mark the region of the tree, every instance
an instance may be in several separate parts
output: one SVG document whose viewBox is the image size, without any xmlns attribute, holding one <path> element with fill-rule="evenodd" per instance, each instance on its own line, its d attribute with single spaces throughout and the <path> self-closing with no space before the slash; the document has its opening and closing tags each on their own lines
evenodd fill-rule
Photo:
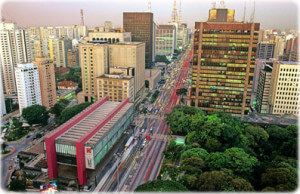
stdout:
<svg viewBox="0 0 300 194">
<path fill-rule="evenodd" d="M 292 172 L 291 171 L 290 169 L 286 168 L 268 168 L 265 173 L 264 172 L 261 176 L 261 180 L 263 184 L 267 187 L 272 187 L 276 189 L 276 190 L 285 191 L 292 191 L 296 189 L 297 187 L 297 175 Z"/>
<path fill-rule="evenodd" d="M 205 160 L 208 156 L 209 155 L 207 151 L 205 149 L 201 148 L 191 148 L 193 149 L 189 149 L 185 151 L 181 154 L 181 161 L 182 161 L 188 158 L 194 157 L 201 158 L 203 160 Z"/>
<path fill-rule="evenodd" d="M 30 125 L 37 124 L 44 126 L 47 125 L 48 119 L 49 117 L 48 112 L 46 109 L 46 107 L 39 105 L 34 105 L 27 107 L 22 110 L 22 116 Z"/>
<path fill-rule="evenodd" d="M 13 100 L 9 98 L 7 99 L 5 99 L 5 105 L 7 114 L 18 109 L 19 107 L 20 106 L 16 103 L 13 103 Z"/>
<path fill-rule="evenodd" d="M 251 175 L 252 171 L 253 173 L 253 168 L 258 162 L 257 158 L 253 157 L 246 153 L 245 152 L 242 148 L 238 148 L 234 147 L 233 148 L 227 149 L 225 150 L 225 154 L 230 157 L 229 168 L 233 170 L 233 172 L 241 176 L 246 178 Z"/>
<path fill-rule="evenodd" d="M 200 175 L 199 180 L 199 184 L 198 189 L 201 191 L 216 191 L 233 190 L 233 189 L 230 183 L 233 179 L 233 178 L 224 172 L 222 171 L 208 171 L 210 172 L 205 172 Z"/>
<path fill-rule="evenodd" d="M 183 185 L 175 181 L 169 180 L 155 180 L 153 181 L 149 181 L 143 184 L 138 186 L 135 190 L 135 192 L 177 192 L 175 191 L 180 192 L 188 191 L 188 189 Z"/>
<path fill-rule="evenodd" d="M 187 89 L 185 88 L 179 88 L 181 89 L 177 89 L 176 94 L 180 96 L 181 96 L 181 101 L 183 101 L 183 96 L 186 95 L 187 91 Z"/>
<path fill-rule="evenodd" d="M 254 189 L 252 185 L 246 180 L 242 178 L 236 178 L 231 181 L 231 185 L 233 186 L 235 191 L 253 191 Z"/>
<path fill-rule="evenodd" d="M 145 88 L 149 88 L 149 80 L 145 80 Z"/>
<path fill-rule="evenodd" d="M 184 174 L 182 178 L 179 180 L 181 184 L 182 184 L 188 188 L 189 190 L 196 191 L 197 189 L 198 180 L 197 176 L 193 174 L 193 175 L 188 174 Z"/>
<path fill-rule="evenodd" d="M 62 112 L 66 107 L 63 103 L 57 102 L 59 103 L 56 103 L 51 109 L 50 111 L 53 115 L 54 113 L 56 118 L 60 116 Z"/>
<path fill-rule="evenodd" d="M 155 62 L 163 62 L 167 64 L 171 63 L 170 62 L 165 55 L 156 55 L 155 58 Z"/>
<path fill-rule="evenodd" d="M 195 157 L 191 157 L 186 159 L 180 162 L 182 163 L 180 165 L 182 170 L 184 170 L 187 174 L 191 174 L 200 175 L 202 173 L 202 169 L 203 169 L 205 165 L 204 161 L 200 158 Z"/>
<path fill-rule="evenodd" d="M 228 167 L 230 162 L 230 157 L 224 153 L 222 152 L 217 152 L 213 153 L 210 153 L 208 157 L 207 156 L 206 164 L 210 170 L 219 170 Z"/>
<path fill-rule="evenodd" d="M 190 120 L 189 119 L 184 113 L 179 111 L 175 111 L 168 115 L 167 116 L 167 120 L 169 124 L 171 130 L 173 134 L 180 135 L 186 135 L 188 133 Z"/>
<path fill-rule="evenodd" d="M 57 123 L 60 125 L 64 123 L 82 111 L 90 105 L 92 104 L 87 102 L 86 103 L 82 103 L 65 109 L 63 110 L 60 116 L 57 120 Z"/>
<path fill-rule="evenodd" d="M 18 180 L 20 179 L 14 179 L 10 182 L 9 189 L 11 191 L 25 191 L 26 185 L 26 181 L 24 179 Z"/>
<path fill-rule="evenodd" d="M 12 119 L 12 123 L 14 128 L 17 129 L 23 128 L 22 127 L 23 123 L 19 121 L 20 120 L 15 117 L 10 118 Z"/>
</svg>

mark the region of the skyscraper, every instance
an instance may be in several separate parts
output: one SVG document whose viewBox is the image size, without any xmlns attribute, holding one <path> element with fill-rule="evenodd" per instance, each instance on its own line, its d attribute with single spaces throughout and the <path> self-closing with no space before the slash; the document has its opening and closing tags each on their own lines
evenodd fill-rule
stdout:
<svg viewBox="0 0 300 194">
<path fill-rule="evenodd" d="M 16 94 L 17 90 L 16 91 L 16 86 L 14 73 L 14 69 L 18 63 L 25 63 L 31 61 L 29 39 L 27 32 L 24 30 L 16 28 L 18 27 L 13 23 L 0 23 L 0 55 L 2 66 L 1 65 L 2 71 L 2 77 L 4 85 L 4 93 L 9 94 Z"/>
<path fill-rule="evenodd" d="M 234 22 L 234 11 L 223 8 L 221 9 L 211 9 L 208 22 L 195 22 L 194 49 L 192 72 L 191 105 L 199 108 L 205 111 L 215 111 L 219 110 L 230 113 L 233 115 L 242 117 L 247 114 L 250 108 L 250 102 L 257 44 L 260 23 L 240 23 Z"/>
<path fill-rule="evenodd" d="M 299 63 L 295 62 L 278 61 L 273 64 L 273 68 L 272 72 L 271 83 L 268 106 L 268 112 L 271 114 L 279 114 L 281 115 L 286 114 L 290 114 L 299 115 Z"/>
<path fill-rule="evenodd" d="M 260 59 L 269 59 L 274 57 L 274 52 L 275 44 L 270 43 L 266 43 L 262 42 L 263 43 L 258 43 L 257 50 L 257 58 Z"/>
<path fill-rule="evenodd" d="M 123 27 L 126 33 L 127 32 L 131 32 L 132 40 L 134 42 L 143 42 L 146 44 L 145 53 L 145 62 L 146 66 L 147 66 L 151 65 L 154 61 L 155 53 L 155 25 L 153 21 L 153 13 L 149 12 L 124 12 L 123 15 Z"/>
<path fill-rule="evenodd" d="M 169 25 L 160 24 L 162 25 L 156 25 L 155 48 L 155 54 L 158 55 L 164 55 L 173 57 L 174 49 L 176 49 L 176 29 L 175 25 L 167 24 Z"/>
<path fill-rule="evenodd" d="M 15 69 L 15 73 L 17 89 L 18 98 L 20 114 L 21 114 L 23 109 L 29 106 L 37 104 L 42 105 L 41 94 L 39 76 L 38 68 L 31 63 L 27 63 L 25 64 L 18 64 L 16 68 Z"/>
<path fill-rule="evenodd" d="M 33 60 L 34 65 L 38 67 L 40 84 L 41 92 L 42 105 L 49 109 L 55 105 L 57 101 L 56 97 L 56 93 L 55 74 L 54 67 L 53 60 L 52 62 L 49 58 L 43 57 L 37 57 L 34 62 Z"/>
</svg>

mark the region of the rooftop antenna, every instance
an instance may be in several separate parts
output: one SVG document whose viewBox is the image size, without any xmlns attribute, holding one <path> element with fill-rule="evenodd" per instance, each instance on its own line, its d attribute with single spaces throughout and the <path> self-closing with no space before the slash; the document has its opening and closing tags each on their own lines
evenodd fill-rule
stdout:
<svg viewBox="0 0 300 194">
<path fill-rule="evenodd" d="M 225 4 L 224 0 L 221 0 L 220 3 L 219 8 L 225 8 Z"/>
<path fill-rule="evenodd" d="M 181 8 L 181 0 L 179 0 L 179 4 L 178 17 L 178 23 L 181 23 L 182 21 Z"/>
<path fill-rule="evenodd" d="M 216 1 L 214 0 L 212 3 L 212 9 L 216 9 Z"/>
<path fill-rule="evenodd" d="M 151 12 L 151 0 L 149 0 L 148 3 L 148 12 Z"/>
<path fill-rule="evenodd" d="M 244 9 L 242 22 L 245 23 L 245 19 L 246 11 L 246 0 L 244 2 Z"/>
<path fill-rule="evenodd" d="M 251 16 L 250 22 L 253 23 L 254 22 L 255 8 L 255 0 L 254 1 L 254 5 L 253 10 Z"/>
<path fill-rule="evenodd" d="M 84 22 L 83 13 L 83 9 L 80 10 L 81 16 L 81 25 L 84 26 Z"/>
</svg>

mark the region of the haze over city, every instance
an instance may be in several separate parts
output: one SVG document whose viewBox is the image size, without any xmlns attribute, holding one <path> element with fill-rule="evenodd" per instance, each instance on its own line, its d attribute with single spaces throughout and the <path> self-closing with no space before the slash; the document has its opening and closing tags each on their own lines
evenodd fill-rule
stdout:
<svg viewBox="0 0 300 194">
<path fill-rule="evenodd" d="M 115 27 L 120 27 L 122 24 L 122 13 L 126 11 L 148 11 L 148 0 L 131 0 L 130 2 L 126 0 L 111 0 L 89 1 L 51 1 L 39 0 L 37 1 L 3 1 L 1 7 L 1 16 L 7 20 L 16 22 L 20 27 L 37 26 L 51 26 L 80 24 L 80 9 L 84 9 L 84 18 L 87 26 L 92 27 L 101 25 L 106 21 L 112 21 Z M 257 0 L 255 8 L 255 22 L 261 23 L 261 27 L 267 29 L 271 28 L 286 29 L 296 29 L 297 27 L 299 2 L 292 0 L 279 1 L 263 0 Z M 194 28 L 194 21 L 206 21 L 208 17 L 208 11 L 212 6 L 212 0 L 182 0 L 182 12 L 183 22 L 187 23 L 189 28 Z M 154 14 L 154 21 L 159 24 L 166 23 L 170 20 L 173 4 L 173 0 L 151 0 L 151 10 Z M 235 9 L 235 17 L 237 21 L 241 21 L 243 14 L 244 1 L 231 0 L 224 1 L 228 9 Z M 248 22 L 253 8 L 253 0 L 246 0 L 247 4 L 246 15 L 246 19 Z M 219 1 L 216 1 L 218 7 Z"/>
</svg>

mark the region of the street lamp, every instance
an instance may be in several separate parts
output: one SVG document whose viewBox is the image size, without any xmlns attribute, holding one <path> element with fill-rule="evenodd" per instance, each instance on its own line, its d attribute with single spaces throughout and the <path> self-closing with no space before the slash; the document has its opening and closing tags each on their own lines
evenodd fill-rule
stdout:
<svg viewBox="0 0 300 194">
<path fill-rule="evenodd" d="M 118 173 L 119 167 L 119 159 L 121 155 L 120 153 L 118 153 L 114 154 L 114 155 L 117 160 L 117 192 L 119 192 L 119 171 Z"/>
</svg>

